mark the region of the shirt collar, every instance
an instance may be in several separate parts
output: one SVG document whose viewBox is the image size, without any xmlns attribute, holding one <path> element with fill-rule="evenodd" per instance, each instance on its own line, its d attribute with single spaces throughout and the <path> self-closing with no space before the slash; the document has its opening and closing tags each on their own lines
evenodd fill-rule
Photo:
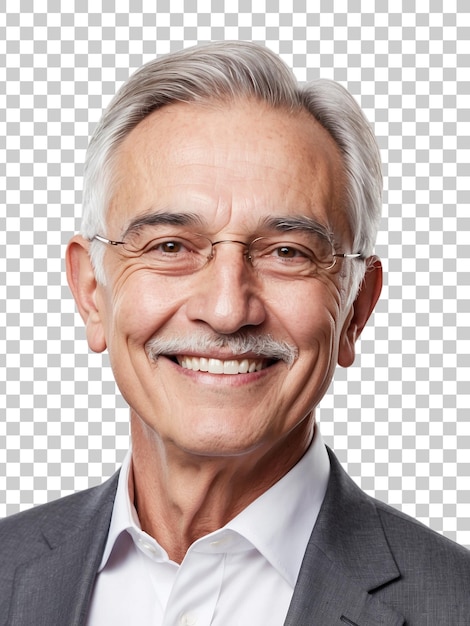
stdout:
<svg viewBox="0 0 470 626">
<path fill-rule="evenodd" d="M 296 465 L 282 478 L 227 524 L 226 528 L 234 530 L 251 542 L 257 549 L 279 572 L 293 588 L 295 585 L 308 542 L 324 499 L 329 477 L 329 458 L 319 430 L 316 425 L 314 438 L 308 450 Z"/>
<path fill-rule="evenodd" d="M 106 565 L 113 549 L 120 535 L 128 530 L 132 536 L 142 532 L 137 513 L 129 494 L 130 489 L 129 484 L 129 479 L 132 462 L 132 451 L 130 447 L 123 461 L 119 475 L 118 483 L 107 540 L 98 572 L 102 571 Z"/>
<path fill-rule="evenodd" d="M 220 531 L 211 533 L 210 537 L 222 531 L 232 531 L 245 539 L 261 553 L 292 587 L 295 585 L 309 538 L 314 526 L 324 498 L 329 478 L 329 458 L 317 425 L 312 443 L 300 461 L 282 478 L 233 519 Z M 107 541 L 99 569 L 99 573 L 105 567 L 118 537 L 127 530 L 135 540 L 144 534 L 164 558 L 166 553 L 155 540 L 144 533 L 141 528 L 137 513 L 129 495 L 129 478 L 132 464 L 131 450 L 128 450 L 121 469 Z M 197 543 L 205 540 L 201 538 Z"/>
</svg>

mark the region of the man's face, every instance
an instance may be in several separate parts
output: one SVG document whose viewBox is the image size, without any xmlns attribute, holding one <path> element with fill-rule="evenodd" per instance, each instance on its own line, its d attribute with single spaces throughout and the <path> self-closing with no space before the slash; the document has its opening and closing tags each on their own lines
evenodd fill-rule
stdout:
<svg viewBox="0 0 470 626">
<path fill-rule="evenodd" d="M 223 243 L 216 246 L 214 258 L 201 270 L 190 275 L 168 276 L 149 268 L 144 256 L 130 258 L 108 245 L 105 252 L 106 286 L 97 285 L 93 299 L 97 312 L 87 326 L 91 349 L 108 349 L 116 380 L 131 409 L 132 416 L 165 443 L 198 455 L 220 456 L 241 455 L 257 450 L 274 449 L 290 433 L 301 428 L 310 433 L 313 422 L 313 410 L 326 391 L 342 350 L 350 350 L 348 332 L 353 311 L 345 305 L 351 260 L 339 260 L 334 268 L 313 276 L 302 274 L 285 279 L 263 275 L 254 270 L 239 243 Z M 117 152 L 115 187 L 107 219 L 108 232 L 100 234 L 114 240 L 141 235 L 141 229 L 158 214 L 187 216 L 189 224 L 183 229 L 202 234 L 213 241 L 230 240 L 248 242 L 259 236 L 278 236 L 281 241 L 304 235 L 296 232 L 280 234 L 272 223 L 307 217 L 334 233 L 336 251 L 351 252 L 351 237 L 342 213 L 343 167 L 337 148 L 328 133 L 307 114 L 291 114 L 248 101 L 221 107 L 183 104 L 170 105 L 150 115 L 128 135 Z M 227 347 L 205 347 L 204 340 L 236 335 L 268 336 L 293 346 L 297 355 L 292 365 L 277 359 L 261 359 L 252 353 L 234 356 Z M 175 339 L 201 336 L 197 349 L 174 350 L 152 359 L 146 347 L 152 338 Z M 241 373 L 217 373 L 229 360 L 227 370 Z M 213 359 L 209 372 L 205 359 Z"/>
</svg>

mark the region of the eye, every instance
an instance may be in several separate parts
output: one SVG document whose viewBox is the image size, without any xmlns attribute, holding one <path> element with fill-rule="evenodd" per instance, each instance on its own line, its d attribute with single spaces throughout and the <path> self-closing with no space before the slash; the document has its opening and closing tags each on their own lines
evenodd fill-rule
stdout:
<svg viewBox="0 0 470 626">
<path fill-rule="evenodd" d="M 315 273 L 322 267 L 323 263 L 319 261 L 315 250 L 297 241 L 284 241 L 261 237 L 252 243 L 250 250 L 250 259 L 253 265 L 259 272 L 279 276 L 311 275 Z"/>
<path fill-rule="evenodd" d="M 272 252 L 276 257 L 288 259 L 299 257 L 304 258 L 308 255 L 300 249 L 290 245 L 282 245 L 275 248 Z"/>
<path fill-rule="evenodd" d="M 292 242 L 264 242 L 260 239 L 260 243 L 265 245 L 260 251 L 262 257 L 267 260 L 283 262 L 284 261 L 294 263 L 297 265 L 300 263 L 311 262 L 315 262 L 315 256 L 314 252 L 300 243 Z"/>
<path fill-rule="evenodd" d="M 183 248 L 183 244 L 181 242 L 177 241 L 166 241 L 159 244 L 158 243 L 157 249 L 161 250 L 164 253 L 176 253 L 181 252 Z"/>
<path fill-rule="evenodd" d="M 157 239 L 159 240 L 154 240 L 145 246 L 144 253 L 158 254 L 163 255 L 174 255 L 184 253 L 190 251 L 190 244 L 181 240 L 175 239 Z"/>
</svg>

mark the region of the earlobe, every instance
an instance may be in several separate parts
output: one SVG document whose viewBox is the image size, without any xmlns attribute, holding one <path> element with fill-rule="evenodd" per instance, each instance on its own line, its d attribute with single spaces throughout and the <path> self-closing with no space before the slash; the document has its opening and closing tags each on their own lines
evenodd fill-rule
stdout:
<svg viewBox="0 0 470 626">
<path fill-rule="evenodd" d="M 340 342 L 338 357 L 338 363 L 343 367 L 349 367 L 354 362 L 355 354 L 355 344 L 373 311 L 380 295 L 382 287 L 382 265 L 378 257 L 374 256 L 366 260 L 367 268 L 355 301 L 352 306 L 350 314 L 343 330 Z"/>
<path fill-rule="evenodd" d="M 89 242 L 78 234 L 69 241 L 66 253 L 66 267 L 67 279 L 79 312 L 86 326 L 87 339 L 90 349 L 96 352 L 103 352 L 106 348 L 106 342 L 101 313 L 97 301 L 97 282 L 88 252 Z"/>
</svg>

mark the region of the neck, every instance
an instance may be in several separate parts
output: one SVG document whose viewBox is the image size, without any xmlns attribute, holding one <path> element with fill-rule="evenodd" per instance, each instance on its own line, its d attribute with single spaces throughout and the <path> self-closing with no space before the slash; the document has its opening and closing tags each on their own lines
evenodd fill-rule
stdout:
<svg viewBox="0 0 470 626">
<path fill-rule="evenodd" d="M 136 415 L 131 414 L 131 428 L 133 447 L 132 467 L 133 473 L 133 497 L 142 529 L 157 540 L 174 562 L 181 563 L 192 542 L 222 527 L 279 480 L 300 460 L 310 444 L 314 428 L 314 415 L 309 416 L 275 445 L 266 444 L 244 454 L 217 456 L 203 456 L 178 449 L 173 443 L 165 442 Z"/>
</svg>

